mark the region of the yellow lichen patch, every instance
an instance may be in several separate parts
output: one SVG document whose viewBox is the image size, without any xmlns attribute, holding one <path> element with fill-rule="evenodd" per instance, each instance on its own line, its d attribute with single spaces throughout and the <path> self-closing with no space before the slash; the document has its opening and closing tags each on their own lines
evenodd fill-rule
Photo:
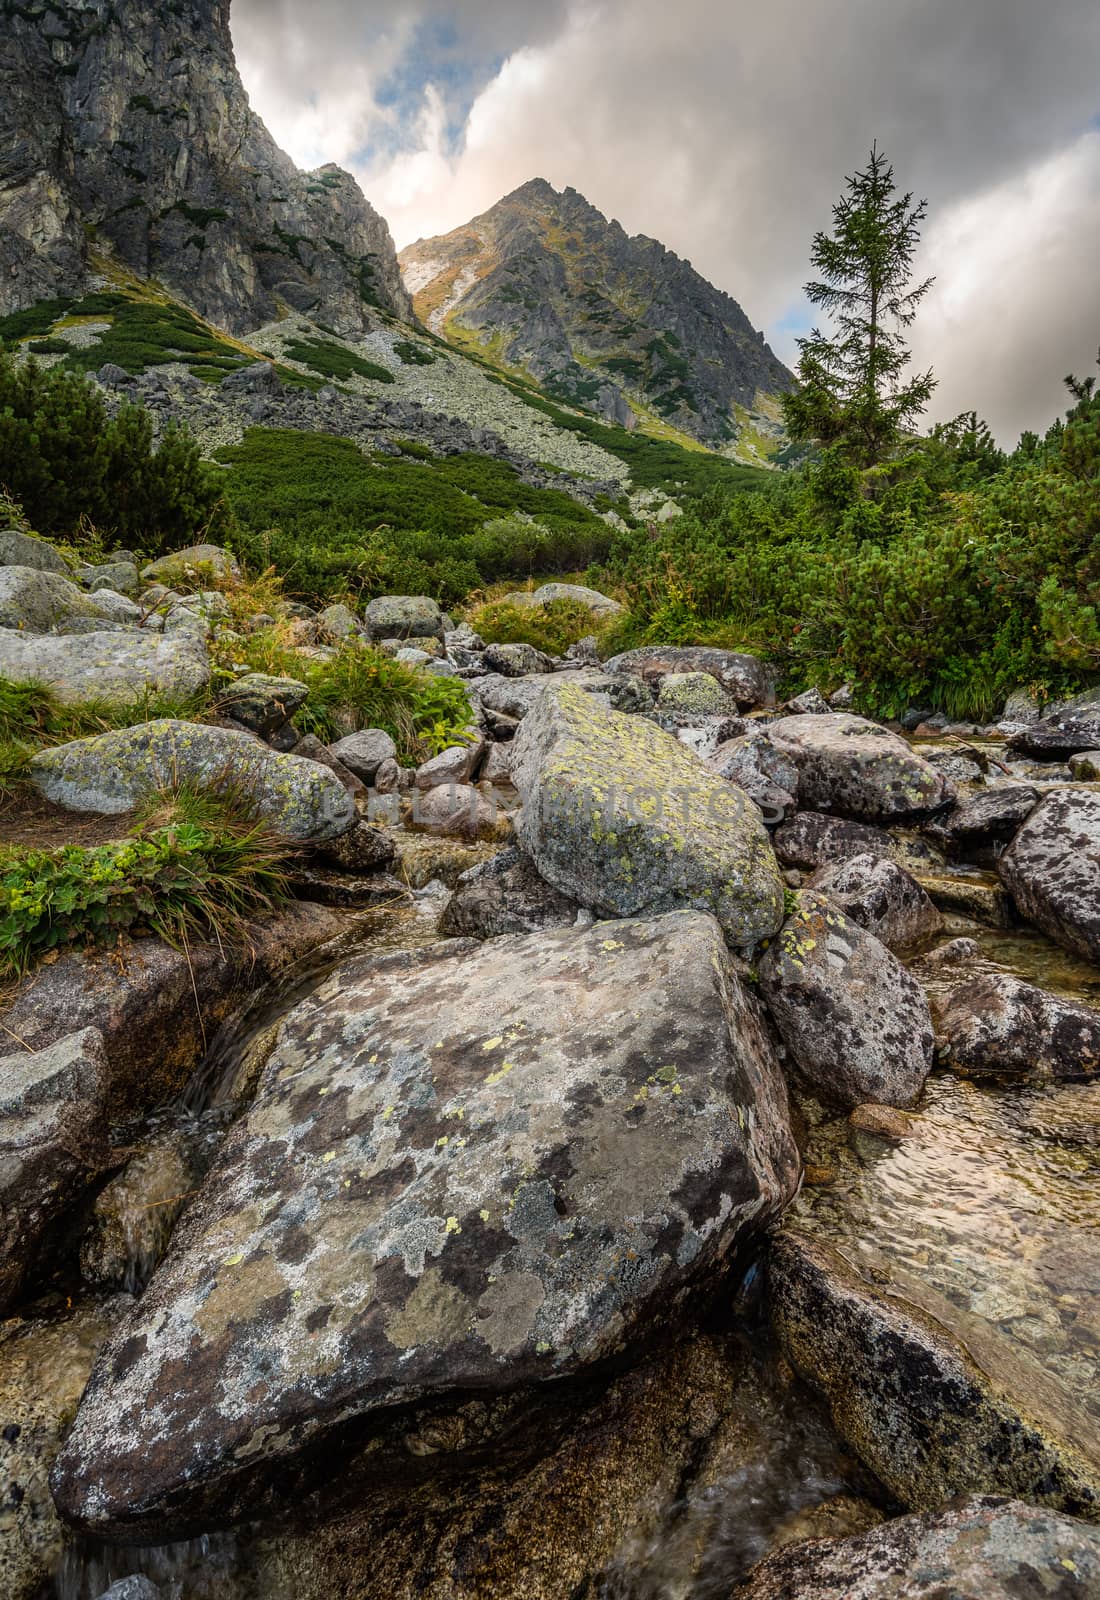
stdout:
<svg viewBox="0 0 1100 1600">
<path fill-rule="evenodd" d="M 492 1073 L 487 1076 L 484 1081 L 487 1086 L 493 1086 L 502 1081 L 514 1070 L 514 1063 L 505 1061 L 499 1070 Z"/>
</svg>

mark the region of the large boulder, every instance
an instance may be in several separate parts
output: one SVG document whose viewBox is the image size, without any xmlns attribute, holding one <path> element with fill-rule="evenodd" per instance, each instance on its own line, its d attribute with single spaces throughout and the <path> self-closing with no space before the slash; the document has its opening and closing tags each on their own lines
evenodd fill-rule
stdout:
<svg viewBox="0 0 1100 1600">
<path fill-rule="evenodd" d="M 773 844 L 778 858 L 784 866 L 811 871 L 860 855 L 868 854 L 892 859 L 895 846 L 893 838 L 886 830 L 846 819 L 809 811 L 800 811 L 777 828 L 773 836 Z"/>
<path fill-rule="evenodd" d="M 751 728 L 744 734 L 726 741 L 708 759 L 708 765 L 721 777 L 741 788 L 761 809 L 768 823 L 780 822 L 793 811 L 797 802 L 798 774 L 796 766 L 787 755 L 770 742 L 764 729 Z"/>
<path fill-rule="evenodd" d="M 449 936 L 495 937 L 499 935 L 534 932 L 545 928 L 571 925 L 576 921 L 579 908 L 576 903 L 546 883 L 530 862 L 518 849 L 510 848 L 463 873 L 440 921 L 440 932 Z"/>
<path fill-rule="evenodd" d="M 0 567 L 19 567 L 54 573 L 65 577 L 69 576 L 70 568 L 60 553 L 47 541 L 12 528 L 0 531 Z"/>
<path fill-rule="evenodd" d="M 645 646 L 616 655 L 604 664 L 608 673 L 633 675 L 656 687 L 668 674 L 705 673 L 713 677 L 741 709 L 774 705 L 774 691 L 767 669 L 756 657 L 712 647 L 696 646 L 681 647 Z"/>
<path fill-rule="evenodd" d="M 218 698 L 219 710 L 247 729 L 266 739 L 283 727 L 305 703 L 309 693 L 308 686 L 295 679 L 261 673 L 248 673 L 221 689 Z"/>
<path fill-rule="evenodd" d="M 660 681 L 657 694 L 656 711 L 659 717 L 670 714 L 681 717 L 729 716 L 736 713 L 737 704 L 710 673 L 695 671 L 667 673 Z"/>
<path fill-rule="evenodd" d="M 1080 1409 L 1069 1393 L 984 1319 L 959 1311 L 928 1285 L 897 1270 L 882 1256 L 866 1255 L 862 1270 L 830 1246 L 794 1230 L 785 1230 L 772 1241 L 767 1272 L 773 1324 L 786 1359 L 826 1398 L 839 1433 L 900 1504 L 917 1511 L 934 1510 L 959 1493 L 983 1493 L 1016 1496 L 1093 1520 L 1100 1516 L 1100 1451 L 1082 1430 Z"/>
<path fill-rule="evenodd" d="M 891 950 L 910 948 L 941 931 L 944 919 L 921 885 L 906 871 L 891 860 L 868 853 L 855 856 L 818 870 L 807 882 L 806 887 L 823 894 L 851 920 L 870 932 Z"/>
<path fill-rule="evenodd" d="M 950 803 L 955 797 L 954 785 L 896 734 L 859 716 L 842 713 L 823 715 L 802 714 L 779 719 L 768 726 L 768 739 L 790 757 L 799 771 L 799 799 L 805 807 L 870 823 L 897 823 L 925 817 Z"/>
<path fill-rule="evenodd" d="M 484 652 L 484 664 L 489 671 L 511 678 L 519 678 L 538 674 L 543 676 L 552 670 L 551 657 L 528 643 L 494 643 L 487 646 Z"/>
<path fill-rule="evenodd" d="M 159 582 L 174 586 L 196 587 L 199 582 L 215 577 L 223 578 L 236 575 L 239 571 L 238 563 L 231 553 L 222 547 L 213 544 L 203 543 L 172 552 L 145 566 L 141 572 L 141 577 L 148 582 Z"/>
<path fill-rule="evenodd" d="M 280 1497 L 331 1471 L 326 1443 L 347 1439 L 353 1421 L 364 1452 L 359 1469 L 389 1482 L 417 1468 L 408 1446 L 410 1406 L 430 1402 L 434 1450 L 459 1449 L 468 1432 L 439 1408 L 589 1372 L 680 1320 L 690 1299 L 713 1282 L 734 1250 L 776 1217 L 797 1188 L 799 1169 L 780 1070 L 758 1010 L 734 974 L 715 920 L 696 912 L 494 941 L 484 946 L 358 958 L 339 968 L 286 1018 L 249 1112 L 237 1124 L 141 1302 L 102 1354 L 51 1481 L 60 1512 L 75 1525 L 115 1536 L 176 1538 L 259 1505 L 272 1484 Z M 488 1410 L 481 1443 L 493 1446 Z"/>
<path fill-rule="evenodd" d="M 501 674 L 491 674 L 472 679 L 467 686 L 474 699 L 489 710 L 517 720 L 525 717 L 547 687 L 555 690 L 567 683 L 597 697 L 602 703 L 625 713 L 652 710 L 653 695 L 640 678 L 627 675 L 612 676 L 604 672 L 586 670 L 567 674 L 538 674 L 518 679 L 509 678 Z"/>
<path fill-rule="evenodd" d="M 44 634 L 73 618 L 91 618 L 100 614 L 90 599 L 68 578 L 54 571 L 33 566 L 0 566 L 0 629 L 24 631 L 28 633 Z"/>
<path fill-rule="evenodd" d="M 26 634 L 8 629 L 0 629 L 0 676 L 14 682 L 46 684 L 64 704 L 99 702 L 117 706 L 137 706 L 152 696 L 185 700 L 203 691 L 210 679 L 210 665 L 203 641 L 179 634 L 170 637 L 139 631 L 100 631 L 64 636 Z"/>
<path fill-rule="evenodd" d="M 958 851 L 965 851 L 976 846 L 1008 844 L 1039 802 L 1039 791 L 1027 785 L 1002 784 L 989 788 L 956 806 L 946 817 L 934 825 L 936 836 Z"/>
<path fill-rule="evenodd" d="M 427 596 L 380 596 L 370 601 L 364 612 L 365 625 L 372 640 L 417 637 L 432 637 L 442 639 L 444 634 L 443 614 L 437 602 Z"/>
<path fill-rule="evenodd" d="M 1074 754 L 1096 749 L 1100 744 L 1100 705 L 1093 704 L 1064 714 L 1045 718 L 1034 724 L 1014 730 L 1006 741 L 1010 749 L 1035 758 L 1064 761 Z"/>
<path fill-rule="evenodd" d="M 226 786 L 244 788 L 262 819 L 287 839 L 312 843 L 333 838 L 353 827 L 357 819 L 355 803 L 335 774 L 320 763 L 273 751 L 245 732 L 169 719 L 164 719 L 83 739 L 39 752 L 30 764 L 30 780 L 47 799 L 70 810 L 118 814 L 129 811 L 148 793 L 184 781 L 217 790 Z"/>
<path fill-rule="evenodd" d="M 1084 1600 L 1084 1595 L 1100 1590 L 1100 1531 L 1084 1522 L 1021 1502 L 997 1497 L 969 1496 L 936 1513 L 898 1518 L 856 1537 L 817 1539 L 782 1548 L 758 1564 L 729 1600 L 1032 1600 Z"/>
<path fill-rule="evenodd" d="M 876 937 L 849 919 L 819 894 L 799 894 L 798 907 L 759 962 L 759 979 L 768 1007 L 802 1079 L 825 1100 L 849 1108 L 869 1102 L 898 1106 L 914 1104 L 934 1063 L 934 1037 L 927 999 L 919 984 Z"/>
<path fill-rule="evenodd" d="M 978 974 L 953 988 L 937 1017 L 937 1034 L 943 1056 L 956 1071 L 971 1078 L 1055 1079 L 1078 1080 L 1093 1078 L 1100 1069 L 1100 1011 L 1072 1002 L 1026 983 L 1008 973 Z"/>
<path fill-rule="evenodd" d="M 0 1314 L 12 1303 L 36 1254 L 38 1244 L 50 1222 L 82 1194 L 106 1164 L 108 1069 L 103 1039 L 95 1029 L 87 1027 L 40 1051 L 23 1051 L 0 1059 Z"/>
<path fill-rule="evenodd" d="M 330 746 L 332 754 L 366 784 L 373 783 L 379 768 L 385 762 L 396 758 L 396 746 L 390 734 L 383 729 L 369 728 L 352 733 Z"/>
<path fill-rule="evenodd" d="M 1030 815 L 998 862 L 998 871 L 1020 913 L 1060 943 L 1095 963 L 1100 964 L 1100 793 L 1068 789 L 1051 792 Z"/>
<path fill-rule="evenodd" d="M 518 827 L 520 842 L 546 881 L 583 905 L 612 916 L 646 915 L 688 905 L 714 912 L 732 945 L 748 949 L 777 931 L 783 915 L 782 880 L 758 810 L 732 785 L 719 778 L 673 737 L 645 719 L 606 710 L 584 690 L 568 685 L 544 695 L 522 723 L 512 747 L 512 780 L 524 803 Z"/>
<path fill-rule="evenodd" d="M 623 606 L 613 599 L 585 586 L 567 583 L 552 582 L 543 585 L 534 592 L 533 599 L 538 606 L 545 606 L 556 601 L 568 600 L 584 606 L 594 613 L 607 616 L 622 612 Z"/>
</svg>

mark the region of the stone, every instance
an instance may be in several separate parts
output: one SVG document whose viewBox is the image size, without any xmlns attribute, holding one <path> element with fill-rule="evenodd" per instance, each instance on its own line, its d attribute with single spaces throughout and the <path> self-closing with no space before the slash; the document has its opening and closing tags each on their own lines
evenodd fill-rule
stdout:
<svg viewBox="0 0 1100 1600">
<path fill-rule="evenodd" d="M 514 1394 L 521 1385 L 594 1373 L 680 1321 L 738 1247 L 761 1232 L 796 1192 L 799 1174 L 781 1073 L 756 1005 L 733 972 L 717 923 L 702 913 L 496 939 L 486 946 L 359 957 L 340 967 L 286 1018 L 256 1091 L 139 1305 L 103 1351 L 51 1480 L 59 1510 L 74 1526 L 112 1536 L 178 1538 L 261 1504 L 270 1487 L 329 1473 L 323 1445 L 356 1422 L 374 1478 L 389 1483 L 416 1463 L 406 1444 L 410 1406 L 432 1402 L 433 1434 L 446 1460 L 448 1424 L 440 1405 Z"/>
<path fill-rule="evenodd" d="M 833 907 L 823 896 L 800 890 L 796 909 L 761 959 L 758 969 L 761 992 L 800 1076 L 823 1100 L 849 1108 L 869 1102 L 903 1107 L 914 1104 L 933 1065 L 934 1039 L 928 1003 L 918 983 L 879 940 Z"/>
<path fill-rule="evenodd" d="M 132 1575 L 115 1582 L 98 1600 L 162 1600 L 163 1591 L 143 1575 Z M 225 382 L 234 374 L 227 374 Z"/>
<path fill-rule="evenodd" d="M 389 833 L 364 821 L 359 821 L 352 829 L 333 840 L 321 843 L 316 849 L 317 858 L 344 873 L 373 873 L 392 864 L 397 855 L 395 842 Z"/>
<path fill-rule="evenodd" d="M 1074 712 L 1044 718 L 1038 722 L 1024 726 L 1010 733 L 1006 741 L 1009 749 L 1038 759 L 1063 761 L 1076 754 L 1093 750 L 1100 746 L 1100 706 L 1093 705 Z"/>
<path fill-rule="evenodd" d="M 103 1038 L 93 1027 L 74 1032 L 43 1049 L 24 1051 L 0 1059 L 0 1314 L 14 1302 L 48 1225 L 80 1197 L 107 1163 L 108 1067 Z"/>
<path fill-rule="evenodd" d="M 525 717 L 547 687 L 556 691 L 566 683 L 596 697 L 602 703 L 624 713 L 649 712 L 653 707 L 653 695 L 641 679 L 626 675 L 612 676 L 604 672 L 584 671 L 565 674 L 534 675 L 521 679 L 510 679 L 500 674 L 493 674 L 471 680 L 468 687 L 474 699 L 490 713 L 519 720 Z"/>
<path fill-rule="evenodd" d="M 414 789 L 412 810 L 407 825 L 415 832 L 472 840 L 498 838 L 506 823 L 493 798 L 470 785 L 451 782 L 445 782 L 428 789 Z"/>
<path fill-rule="evenodd" d="M 1031 690 L 1019 689 L 1009 694 L 998 722 L 1003 726 L 1012 727 L 1034 724 L 1042 720 L 1043 707 L 1040 701 Z"/>
<path fill-rule="evenodd" d="M 204 646 L 181 637 L 167 638 L 142 632 L 93 632 L 76 636 L 34 635 L 0 628 L 0 676 L 17 683 L 46 684 L 64 704 L 100 703 L 137 708 L 150 697 L 188 698 L 201 692 L 210 680 L 210 667 Z"/>
<path fill-rule="evenodd" d="M 489 671 L 516 678 L 549 673 L 552 669 L 551 659 L 545 653 L 526 643 L 489 644 L 484 651 L 485 666 Z"/>
<path fill-rule="evenodd" d="M 726 741 L 708 758 L 707 765 L 722 778 L 737 785 L 758 805 L 769 825 L 780 823 L 797 807 L 798 773 L 793 761 L 769 741 L 765 730 L 751 728 L 745 734 Z"/>
<path fill-rule="evenodd" d="M 489 744 L 482 767 L 481 776 L 483 781 L 495 785 L 511 785 L 511 743 L 494 742 Z"/>
<path fill-rule="evenodd" d="M 716 648 L 700 646 L 676 647 L 646 646 L 617 655 L 604 664 L 607 673 L 636 675 L 655 687 L 668 674 L 703 672 L 712 676 L 741 709 L 774 705 L 774 692 L 766 668 L 756 657 Z"/>
<path fill-rule="evenodd" d="M 402 646 L 395 651 L 393 656 L 394 660 L 407 666 L 419 669 L 427 669 L 433 665 L 433 658 L 425 651 L 418 648 Z M 449 675 L 449 669 L 445 675 Z"/>
<path fill-rule="evenodd" d="M 436 602 L 427 596 L 379 596 L 369 602 L 364 612 L 365 626 L 372 640 L 429 636 L 442 639 L 444 634 L 441 609 Z"/>
<path fill-rule="evenodd" d="M 1005 784 L 991 787 L 980 794 L 962 802 L 935 824 L 935 836 L 946 840 L 948 844 L 962 850 L 981 845 L 1009 843 L 1038 803 L 1040 796 L 1036 789 L 1026 785 Z"/>
<path fill-rule="evenodd" d="M 84 1303 L 43 1320 L 13 1318 L 0 1323 L 0 1417 L 4 1426 L 0 1443 L 0 1591 L 6 1600 L 35 1600 L 49 1592 L 65 1546 L 65 1532 L 54 1507 L 47 1480 L 62 1439 L 72 1421 L 96 1356 L 108 1333 L 131 1304 L 130 1296 Z"/>
<path fill-rule="evenodd" d="M 925 817 L 946 806 L 956 797 L 953 785 L 897 735 L 865 719 L 845 713 L 784 717 L 767 725 L 770 741 L 791 757 L 799 771 L 799 796 L 804 807 L 871 823 L 898 823 Z"/>
<path fill-rule="evenodd" d="M 195 581 L 212 577 L 225 578 L 239 575 L 239 564 L 229 551 L 215 544 L 201 543 L 169 553 L 144 567 L 139 575 L 147 582 L 161 582 L 173 588 L 185 583 L 193 588 Z"/>
<path fill-rule="evenodd" d="M 1100 1066 L 1100 1011 L 1047 992 L 1006 973 L 984 973 L 954 987 L 937 1016 L 937 1035 L 942 1057 L 954 1070 L 967 1077 L 1045 1081 L 1056 1080 L 1083 1080 L 1095 1076 Z"/>
<path fill-rule="evenodd" d="M 224 687 L 218 694 L 218 708 L 242 726 L 266 740 L 287 723 L 306 702 L 309 693 L 308 686 L 294 679 L 255 672 L 246 674 Z"/>
<path fill-rule="evenodd" d="M 890 950 L 911 948 L 942 930 L 943 918 L 919 883 L 893 861 L 869 853 L 851 857 L 818 870 L 808 879 L 806 887 L 824 895 L 852 921 L 872 933 Z"/>
<path fill-rule="evenodd" d="M 913 1119 L 907 1113 L 896 1108 L 877 1104 L 866 1104 L 855 1107 L 848 1118 L 850 1127 L 858 1133 L 863 1133 L 897 1142 L 913 1137 L 916 1130 Z"/>
<path fill-rule="evenodd" d="M 730 1600 L 906 1600 L 1040 1600 L 1080 1600 L 1094 1588 L 1100 1593 L 1100 1531 L 1078 1520 L 1015 1500 L 975 1495 L 963 1498 L 936 1512 L 894 1519 L 856 1537 L 816 1539 L 790 1546 L 766 1557 L 731 1594 Z"/>
<path fill-rule="evenodd" d="M 358 635 L 362 630 L 360 622 L 349 608 L 342 603 L 336 603 L 323 609 L 316 619 L 319 633 L 324 638 L 335 641 L 345 641 Z"/>
<path fill-rule="evenodd" d="M 685 746 L 647 720 L 604 709 L 593 696 L 567 682 L 546 693 L 524 720 L 512 746 L 512 780 L 524 803 L 518 827 L 519 842 L 543 878 L 562 893 L 608 916 L 646 915 L 687 906 L 713 911 L 733 946 L 749 949 L 778 930 L 783 915 L 783 889 L 774 855 L 758 812 L 737 789 L 710 771 Z"/>
<path fill-rule="evenodd" d="M 542 879 L 528 859 L 517 848 L 507 848 L 486 862 L 478 864 L 462 874 L 440 920 L 440 933 L 449 936 L 467 936 L 484 939 L 503 935 L 535 932 L 546 928 L 571 925 L 576 922 L 579 907 L 576 902 L 561 894 Z"/>
<path fill-rule="evenodd" d="M 834 706 L 817 689 L 811 688 L 794 697 L 786 703 L 785 711 L 789 714 L 802 714 L 825 715 L 833 709 L 848 709 L 844 707 Z"/>
<path fill-rule="evenodd" d="M 536 604 L 544 607 L 557 601 L 571 601 L 603 616 L 617 615 L 625 609 L 619 602 L 587 586 L 557 582 L 552 582 L 540 586 L 534 593 L 533 598 Z"/>
<path fill-rule="evenodd" d="M 70 619 L 94 617 L 100 614 L 90 598 L 69 579 L 52 570 L 12 565 L 0 566 L 0 630 L 16 630 L 30 634 L 44 634 Z"/>
<path fill-rule="evenodd" d="M 1070 774 L 1079 781 L 1090 782 L 1100 781 L 1100 749 L 1074 753 L 1069 760 Z"/>
<path fill-rule="evenodd" d="M 74 621 L 62 622 L 57 631 L 67 633 L 73 631 L 93 631 L 96 619 L 135 628 L 145 625 L 152 619 L 144 618 L 141 606 L 126 595 L 108 587 L 102 587 L 87 596 L 96 614 L 96 618 L 79 618 Z M 159 629 L 154 626 L 150 631 L 163 631 L 163 626 Z M 163 619 L 157 617 L 157 622 L 163 623 Z"/>
<path fill-rule="evenodd" d="M 88 590 L 93 593 L 105 589 L 113 591 L 126 597 L 135 597 L 142 583 L 135 562 L 127 560 L 111 562 L 92 568 L 87 583 Z"/>
<path fill-rule="evenodd" d="M 1016 922 L 1011 898 L 999 882 L 990 875 L 982 875 L 974 870 L 951 872 L 930 872 L 925 869 L 915 873 L 918 882 L 938 910 L 953 915 L 960 915 L 994 928 L 1011 928 Z"/>
<path fill-rule="evenodd" d="M 1063 790 L 1051 792 L 1030 815 L 998 862 L 998 872 L 1020 913 L 1060 943 L 1096 964 L 1100 964 L 1100 793 L 1081 790 Z"/>
<path fill-rule="evenodd" d="M 0 1014 L 3 1036 L 17 1038 L 34 1051 L 43 1051 L 63 1041 L 74 1029 L 96 1028 L 102 1036 L 108 1064 L 107 1110 L 112 1124 L 172 1103 L 183 1093 L 218 1027 L 253 990 L 274 977 L 292 971 L 297 962 L 346 931 L 346 919 L 315 905 L 295 902 L 263 922 L 251 923 L 241 944 L 193 942 L 183 951 L 154 938 L 141 939 L 118 953 L 68 951 L 23 979 Z"/>
<path fill-rule="evenodd" d="M 333 755 L 365 783 L 369 785 L 373 783 L 380 767 L 396 758 L 396 745 L 390 734 L 381 729 L 363 729 L 349 735 L 333 744 L 330 748 Z"/>
<path fill-rule="evenodd" d="M 737 704 L 712 675 L 701 671 L 694 672 L 666 673 L 659 681 L 656 705 L 657 715 L 670 713 L 697 716 L 726 716 L 736 714 Z"/>
<path fill-rule="evenodd" d="M 828 704 L 833 711 L 850 711 L 854 703 L 854 694 L 852 685 L 848 683 L 841 686 L 828 697 Z"/>
<path fill-rule="evenodd" d="M 422 764 L 416 771 L 415 782 L 419 789 L 428 789 L 450 783 L 470 783 L 476 775 L 486 743 L 485 738 L 477 728 L 467 730 L 470 736 L 468 743 L 448 747 Z"/>
<path fill-rule="evenodd" d="M 13 528 L 0 531 L 0 567 L 18 567 L 54 573 L 67 578 L 71 575 L 69 565 L 58 551 L 47 541 Z"/>
<path fill-rule="evenodd" d="M 769 1250 L 768 1277 L 772 1322 L 783 1353 L 795 1369 L 826 1399 L 839 1434 L 894 1497 L 911 1511 L 935 1511 L 955 1495 L 973 1493 L 1012 1496 L 1093 1520 L 1100 1516 L 1100 1457 L 1094 1443 L 1082 1436 L 1080 1408 L 1072 1395 L 989 1323 L 955 1307 L 927 1283 L 902 1272 L 883 1256 L 862 1250 L 859 1267 L 833 1248 L 792 1228 L 776 1235 Z"/>
<path fill-rule="evenodd" d="M 298 861 L 291 864 L 289 875 L 294 892 L 318 904 L 351 910 L 409 900 L 408 886 L 387 872 L 377 871 L 369 874 L 340 872 L 330 867 L 310 861 Z"/>
<path fill-rule="evenodd" d="M 778 859 L 786 866 L 811 871 L 860 855 L 869 854 L 893 859 L 894 840 L 885 830 L 856 822 L 809 811 L 801 811 L 777 828 L 773 836 L 773 843 Z"/>
<path fill-rule="evenodd" d="M 302 842 L 324 841 L 349 830 L 357 820 L 354 802 L 336 776 L 316 762 L 270 750 L 256 738 L 229 729 L 164 719 L 71 742 L 39 752 L 29 766 L 29 779 L 44 797 L 70 810 L 120 814 L 131 810 L 144 795 L 186 780 L 215 790 L 227 784 L 245 787 L 262 819 L 285 838 Z"/>
<path fill-rule="evenodd" d="M 313 761 L 325 767 L 336 776 L 350 795 L 355 799 L 366 795 L 368 787 L 313 734 L 299 738 L 292 724 L 285 724 L 283 729 L 272 735 L 268 741 L 273 749 L 292 753 L 299 758 Z M 288 729 L 291 736 L 284 744 L 282 736 Z"/>
</svg>

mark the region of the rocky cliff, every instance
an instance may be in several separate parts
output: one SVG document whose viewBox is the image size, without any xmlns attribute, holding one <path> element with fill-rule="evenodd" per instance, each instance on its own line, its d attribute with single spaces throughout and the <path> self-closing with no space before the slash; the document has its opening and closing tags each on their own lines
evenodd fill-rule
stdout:
<svg viewBox="0 0 1100 1600">
<path fill-rule="evenodd" d="M 756 331 L 739 305 L 654 239 L 629 235 L 570 187 L 559 193 L 539 178 L 512 193 L 482 215 L 448 235 L 418 242 L 401 253 L 402 272 L 419 316 L 435 330 L 505 366 L 524 371 L 557 397 L 583 405 L 625 425 L 672 426 L 711 446 L 728 443 L 774 408 L 775 397 L 793 386 L 794 379 Z"/>
<path fill-rule="evenodd" d="M 230 0 L 0 0 L 0 283 L 0 314 L 85 287 L 106 254 L 142 277 L 156 277 L 207 318 L 239 334 L 291 311 L 307 312 L 348 336 L 368 328 L 372 305 L 406 316 L 410 312 L 388 229 L 350 175 L 333 166 L 302 174 L 279 148 L 251 109 L 236 67 L 229 27 Z"/>
</svg>

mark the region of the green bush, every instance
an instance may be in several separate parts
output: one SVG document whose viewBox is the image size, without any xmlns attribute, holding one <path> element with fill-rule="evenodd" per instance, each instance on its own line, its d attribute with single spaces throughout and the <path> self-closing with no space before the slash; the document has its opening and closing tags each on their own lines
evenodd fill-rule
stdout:
<svg viewBox="0 0 1100 1600">
<path fill-rule="evenodd" d="M 467 617 L 470 626 L 489 643 L 526 643 L 550 655 L 561 655 L 581 638 L 602 632 L 607 620 L 575 600 L 559 599 L 538 607 L 516 605 L 503 599 L 485 603 L 473 609 Z"/>
<path fill-rule="evenodd" d="M 219 519 L 219 494 L 209 469 L 201 460 L 197 445 L 180 429 L 170 425 L 155 446 L 151 419 L 143 409 L 125 405 L 111 418 L 101 393 L 85 379 L 57 368 L 45 369 L 33 359 L 20 363 L 0 352 L 0 486 L 21 503 L 33 527 L 42 534 L 71 535 L 88 521 L 122 541 L 135 543 L 150 554 L 191 542 L 203 530 L 215 537 Z"/>
<path fill-rule="evenodd" d="M 424 366 L 432 364 L 437 360 L 436 356 L 422 345 L 409 340 L 403 340 L 395 343 L 393 348 L 394 352 L 405 365 L 417 365 Z"/>
<path fill-rule="evenodd" d="M 328 379 L 343 380 L 355 375 L 378 382 L 392 384 L 395 380 L 393 373 L 383 366 L 360 356 L 338 344 L 318 338 L 301 338 L 289 341 L 284 352 L 288 359 L 299 362 Z"/>
</svg>

